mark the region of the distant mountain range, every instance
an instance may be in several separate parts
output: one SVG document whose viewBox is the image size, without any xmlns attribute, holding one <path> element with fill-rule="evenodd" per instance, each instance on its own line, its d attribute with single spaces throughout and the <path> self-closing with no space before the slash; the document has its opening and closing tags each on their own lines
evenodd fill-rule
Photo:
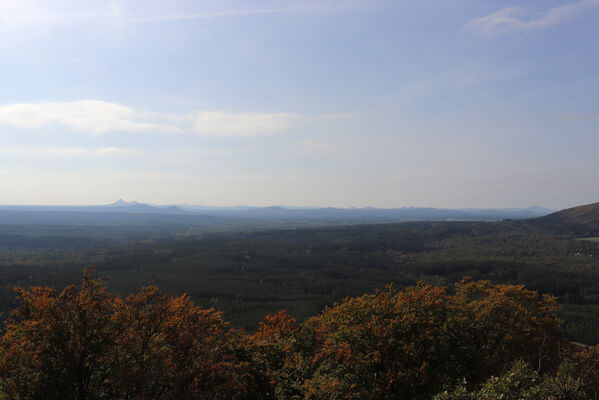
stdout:
<svg viewBox="0 0 599 400">
<path fill-rule="evenodd" d="M 446 209 L 411 207 L 384 209 L 370 207 L 358 208 L 308 208 L 279 206 L 261 207 L 240 206 L 232 207 L 221 207 L 178 205 L 152 205 L 135 201 L 128 202 L 121 199 L 111 204 L 92 206 L 0 206 L 0 224 L 102 224 L 151 223 L 202 224 L 208 221 L 212 223 L 223 222 L 258 222 L 285 224 L 301 223 L 318 224 L 371 223 L 417 221 L 437 221 L 460 220 L 495 221 L 507 219 L 519 219 L 532 218 L 547 215 L 553 211 L 540 206 L 523 208 L 487 209 Z"/>
<path fill-rule="evenodd" d="M 178 205 L 154 205 L 131 201 L 119 200 L 111 204 L 92 206 L 0 206 L 0 225 L 125 225 L 152 226 L 165 228 L 202 230 L 236 230 L 278 228 L 292 228 L 305 226 L 386 223 L 393 223 L 413 221 L 497 221 L 511 220 L 514 224 L 527 228 L 536 228 L 576 236 L 599 236 L 599 203 L 590 204 L 559 211 L 555 211 L 539 206 L 522 208 L 482 209 L 467 208 L 463 209 L 446 209 L 415 207 L 384 209 L 370 207 L 358 208 L 308 208 L 279 206 L 263 207 L 238 206 L 234 207 L 221 207 Z"/>
<path fill-rule="evenodd" d="M 251 218 L 285 220 L 283 219 L 323 220 L 339 221 L 343 220 L 352 221 L 361 220 L 380 222 L 414 221 L 433 220 L 441 221 L 448 220 L 478 220 L 493 221 L 507 219 L 514 219 L 531 218 L 546 215 L 553 211 L 536 206 L 530 208 L 514 209 L 446 209 L 411 207 L 384 209 L 370 207 L 358 208 L 294 208 L 282 206 L 260 207 L 242 207 L 201 209 L 178 206 L 187 212 L 218 216 L 233 216 Z"/>
</svg>

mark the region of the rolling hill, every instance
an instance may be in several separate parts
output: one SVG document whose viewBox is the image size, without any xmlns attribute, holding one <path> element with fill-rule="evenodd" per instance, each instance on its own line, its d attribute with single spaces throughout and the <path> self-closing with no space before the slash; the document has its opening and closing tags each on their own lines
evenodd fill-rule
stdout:
<svg viewBox="0 0 599 400">
<path fill-rule="evenodd" d="M 530 220 L 536 226 L 548 229 L 560 233 L 567 233 L 579 236 L 599 236 L 599 202 L 584 205 L 562 210 L 548 215 Z"/>
</svg>

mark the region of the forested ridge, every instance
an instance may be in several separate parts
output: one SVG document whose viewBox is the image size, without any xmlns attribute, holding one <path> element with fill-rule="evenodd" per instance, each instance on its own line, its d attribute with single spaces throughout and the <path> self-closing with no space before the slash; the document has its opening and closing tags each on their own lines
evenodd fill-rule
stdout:
<svg viewBox="0 0 599 400">
<path fill-rule="evenodd" d="M 556 296 L 562 307 L 559 311 L 570 339 L 589 344 L 599 343 L 599 323 L 595 317 L 599 311 L 599 244 L 568 232 L 558 232 L 522 221 L 511 221 L 492 223 L 455 221 L 325 227 L 230 233 L 152 230 L 131 232 L 115 227 L 0 227 L 0 310 L 5 315 L 16 306 L 13 286 L 50 285 L 60 289 L 78 280 L 83 266 L 96 263 L 99 277 L 106 281 L 110 290 L 123 294 L 138 291 L 142 286 L 155 285 L 170 294 L 188 293 L 195 302 L 203 307 L 214 307 L 236 326 L 253 329 L 264 316 L 285 308 L 300 322 L 347 296 L 357 296 L 380 288 L 391 282 L 400 289 L 422 281 L 437 285 L 451 285 L 466 276 L 500 283 L 525 284 L 528 288 Z"/>
<path fill-rule="evenodd" d="M 32 399 L 414 399 L 595 399 L 598 392 L 599 348 L 590 347 L 583 349 L 568 342 L 556 313 L 556 298 L 528 290 L 521 285 L 504 285 L 466 279 L 454 285 L 451 291 L 423 283 L 399 291 L 389 286 L 377 292 L 343 300 L 300 323 L 283 310 L 264 318 L 253 333 L 233 328 L 214 310 L 197 307 L 186 294 L 178 297 L 163 294 L 155 287 L 147 287 L 125 298 L 108 292 L 103 282 L 86 273 L 79 287 L 70 286 L 61 291 L 48 287 L 16 288 L 20 305 L 12 312 L 0 339 L 0 398 L 19 400 Z"/>
</svg>

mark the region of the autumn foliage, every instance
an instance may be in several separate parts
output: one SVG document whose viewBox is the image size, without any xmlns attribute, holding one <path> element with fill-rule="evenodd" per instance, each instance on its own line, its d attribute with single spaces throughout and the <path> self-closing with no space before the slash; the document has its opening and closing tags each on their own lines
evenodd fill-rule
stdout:
<svg viewBox="0 0 599 400">
<path fill-rule="evenodd" d="M 153 286 L 124 299 L 107 292 L 102 282 L 85 276 L 80 287 L 69 287 L 60 292 L 50 288 L 17 289 L 20 305 L 6 323 L 0 342 L 0 398 L 16 399 L 430 399 L 485 398 L 508 387 L 518 376 L 519 389 L 543 394 L 544 398 L 560 398 L 559 383 L 563 381 L 564 393 L 575 387 L 579 396 L 594 393 L 599 377 L 599 351 L 594 347 L 575 353 L 565 339 L 555 314 L 558 306 L 555 299 L 514 285 L 495 285 L 485 281 L 475 282 L 464 280 L 449 291 L 444 288 L 421 284 L 398 292 L 390 287 L 375 294 L 347 299 L 300 324 L 284 311 L 265 318 L 253 334 L 230 328 L 217 311 L 196 307 L 187 296 L 174 297 L 163 294 Z M 552 385 L 545 384 L 547 377 L 553 377 Z"/>
<path fill-rule="evenodd" d="M 124 300 L 108 294 L 100 281 L 84 278 L 80 290 L 70 286 L 60 293 L 48 288 L 16 289 L 22 304 L 8 322 L 0 344 L 3 354 L 0 363 L 0 388 L 11 399 L 235 399 L 249 398 L 254 381 L 249 374 L 250 366 L 238 356 L 243 334 L 231 329 L 215 310 L 204 310 L 194 305 L 187 296 L 171 297 L 160 294 L 156 288 L 150 287 Z"/>
</svg>

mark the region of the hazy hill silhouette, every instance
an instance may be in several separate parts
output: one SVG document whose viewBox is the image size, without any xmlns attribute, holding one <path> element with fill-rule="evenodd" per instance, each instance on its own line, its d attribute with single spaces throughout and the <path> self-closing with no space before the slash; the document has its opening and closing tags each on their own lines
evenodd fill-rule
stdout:
<svg viewBox="0 0 599 400">
<path fill-rule="evenodd" d="M 524 208 L 481 209 L 444 209 L 420 207 L 410 207 L 383 209 L 370 207 L 358 208 L 329 208 L 272 206 L 268 207 L 213 207 L 174 205 L 157 205 L 119 199 L 115 203 L 91 206 L 60 206 L 0 205 L 0 224 L 19 224 L 96 225 L 123 224 L 130 223 L 159 224 L 167 222 L 173 224 L 205 224 L 207 220 L 219 220 L 224 224 L 234 225 L 241 229 L 245 227 L 268 224 L 286 225 L 307 224 L 349 224 L 394 223 L 410 221 L 498 221 L 506 219 L 519 219 L 532 218 L 548 214 L 552 211 L 539 206 Z"/>
<path fill-rule="evenodd" d="M 562 233 L 570 233 L 579 236 L 599 236 L 599 202 L 584 205 L 562 210 L 548 215 L 530 220 L 534 225 Z"/>
</svg>

